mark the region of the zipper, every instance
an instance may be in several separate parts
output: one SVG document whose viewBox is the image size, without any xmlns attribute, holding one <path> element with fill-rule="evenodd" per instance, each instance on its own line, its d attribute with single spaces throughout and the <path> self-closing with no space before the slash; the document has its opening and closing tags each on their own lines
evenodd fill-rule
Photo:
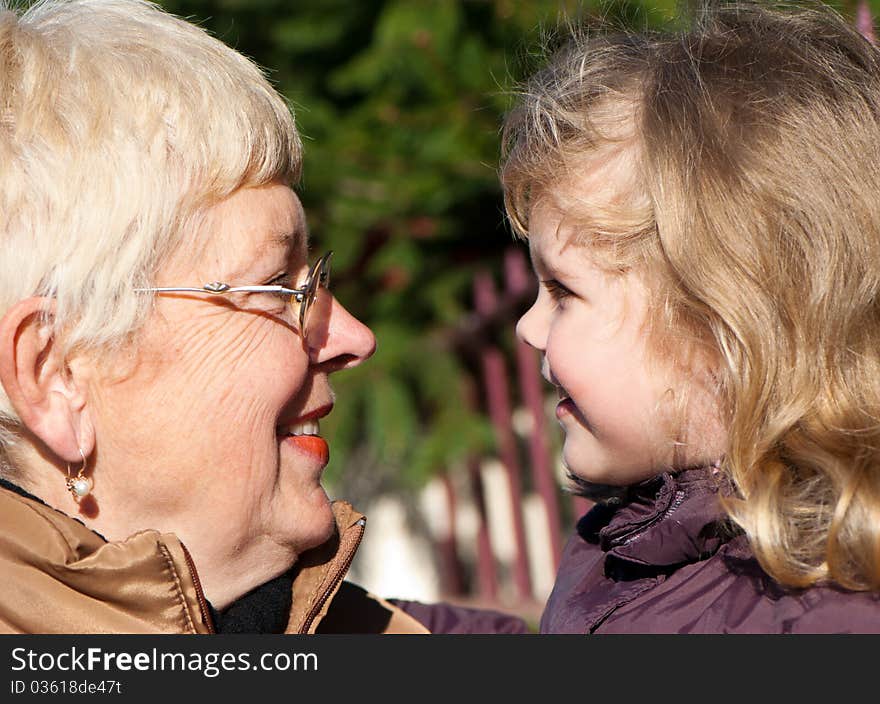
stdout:
<svg viewBox="0 0 880 704">
<path fill-rule="evenodd" d="M 620 540 L 620 545 L 625 546 L 639 539 L 646 530 L 661 521 L 665 520 L 677 510 L 682 504 L 686 497 L 686 492 L 682 490 L 676 490 L 674 497 L 668 508 L 658 517 L 654 519 L 648 524 L 640 527 L 630 534 Z"/>
<path fill-rule="evenodd" d="M 198 574 L 193 561 L 189 552 L 185 545 L 181 542 L 180 544 L 183 550 L 185 558 L 193 580 L 201 613 L 202 618 L 208 629 L 211 634 L 216 633 L 209 611 L 206 599 L 203 592 Z"/>
<path fill-rule="evenodd" d="M 311 609 L 302 626 L 299 632 L 302 634 L 308 633 L 311 625 L 335 588 L 340 583 L 347 572 L 352 562 L 363 537 L 365 530 L 365 518 L 360 518 L 355 524 L 356 535 L 354 543 L 349 550 L 343 563 L 337 571 L 328 587 L 323 592 L 321 596 Z"/>
<path fill-rule="evenodd" d="M 662 516 L 661 521 L 667 518 L 674 512 L 675 512 L 684 501 L 686 495 L 683 490 L 677 490 L 673 502 L 667 509 Z"/>
</svg>

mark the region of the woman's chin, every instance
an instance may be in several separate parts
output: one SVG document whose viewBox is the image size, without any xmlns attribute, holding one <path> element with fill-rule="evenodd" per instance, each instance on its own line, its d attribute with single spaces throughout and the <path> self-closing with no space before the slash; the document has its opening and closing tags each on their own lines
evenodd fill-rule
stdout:
<svg viewBox="0 0 880 704">
<path fill-rule="evenodd" d="M 310 505 L 299 515 L 302 519 L 307 510 L 308 520 L 298 520 L 295 524 L 295 538 L 298 548 L 298 552 L 304 552 L 319 546 L 328 541 L 336 533 L 336 524 L 330 501 L 322 487 L 318 487 L 311 497 Z"/>
</svg>

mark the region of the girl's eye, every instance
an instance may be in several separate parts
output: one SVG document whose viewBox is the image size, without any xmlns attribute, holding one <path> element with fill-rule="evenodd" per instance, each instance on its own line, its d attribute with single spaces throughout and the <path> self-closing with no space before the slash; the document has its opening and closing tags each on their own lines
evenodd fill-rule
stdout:
<svg viewBox="0 0 880 704">
<path fill-rule="evenodd" d="M 542 284 L 553 299 L 558 302 L 573 294 L 570 290 L 558 281 L 553 279 L 542 280 Z"/>
</svg>

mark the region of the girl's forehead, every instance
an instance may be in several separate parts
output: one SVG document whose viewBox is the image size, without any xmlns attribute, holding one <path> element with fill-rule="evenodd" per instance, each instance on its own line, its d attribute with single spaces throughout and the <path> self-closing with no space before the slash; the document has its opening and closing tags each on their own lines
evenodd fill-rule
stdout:
<svg viewBox="0 0 880 704">
<path fill-rule="evenodd" d="M 639 186 L 640 180 L 636 162 L 636 151 L 631 142 L 609 143 L 568 163 L 561 171 L 560 175 L 536 193 L 528 218 L 530 249 L 534 255 L 544 258 L 590 259 L 590 248 L 585 243 L 590 239 L 588 230 L 612 232 L 627 229 L 635 214 L 643 215 L 645 208 L 643 189 Z"/>
<path fill-rule="evenodd" d="M 635 157 L 635 149 L 628 143 L 615 143 L 605 145 L 597 150 L 573 159 L 563 170 L 562 175 L 546 189 L 542 199 L 563 212 L 582 212 L 591 207 L 604 207 L 627 200 L 636 188 L 637 176 Z"/>
<path fill-rule="evenodd" d="M 566 213 L 557 207 L 547 204 L 533 208 L 529 221 L 529 248 L 533 256 L 542 259 L 560 256 L 571 248 L 572 240 L 577 230 L 572 218 L 566 217 Z"/>
<path fill-rule="evenodd" d="M 530 220 L 529 249 L 533 265 L 540 271 L 550 270 L 560 273 L 575 273 L 594 266 L 595 260 L 588 245 L 578 235 L 578 227 L 575 221 L 556 209 L 541 209 L 534 212 Z"/>
</svg>

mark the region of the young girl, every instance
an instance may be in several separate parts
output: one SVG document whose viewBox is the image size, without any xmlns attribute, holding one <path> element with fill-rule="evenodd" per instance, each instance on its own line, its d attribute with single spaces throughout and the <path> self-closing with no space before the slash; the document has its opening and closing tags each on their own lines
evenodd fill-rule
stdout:
<svg viewBox="0 0 880 704">
<path fill-rule="evenodd" d="M 505 125 L 502 178 L 509 218 L 528 244 L 541 287 L 536 301 L 517 326 L 518 335 L 543 353 L 543 374 L 560 394 L 556 414 L 564 432 L 563 457 L 577 491 L 597 501 L 570 540 L 540 627 L 547 632 L 880 632 L 880 53 L 840 17 L 822 6 L 778 9 L 754 3 L 706 9 L 686 32 L 575 36 L 528 84 Z"/>
</svg>

